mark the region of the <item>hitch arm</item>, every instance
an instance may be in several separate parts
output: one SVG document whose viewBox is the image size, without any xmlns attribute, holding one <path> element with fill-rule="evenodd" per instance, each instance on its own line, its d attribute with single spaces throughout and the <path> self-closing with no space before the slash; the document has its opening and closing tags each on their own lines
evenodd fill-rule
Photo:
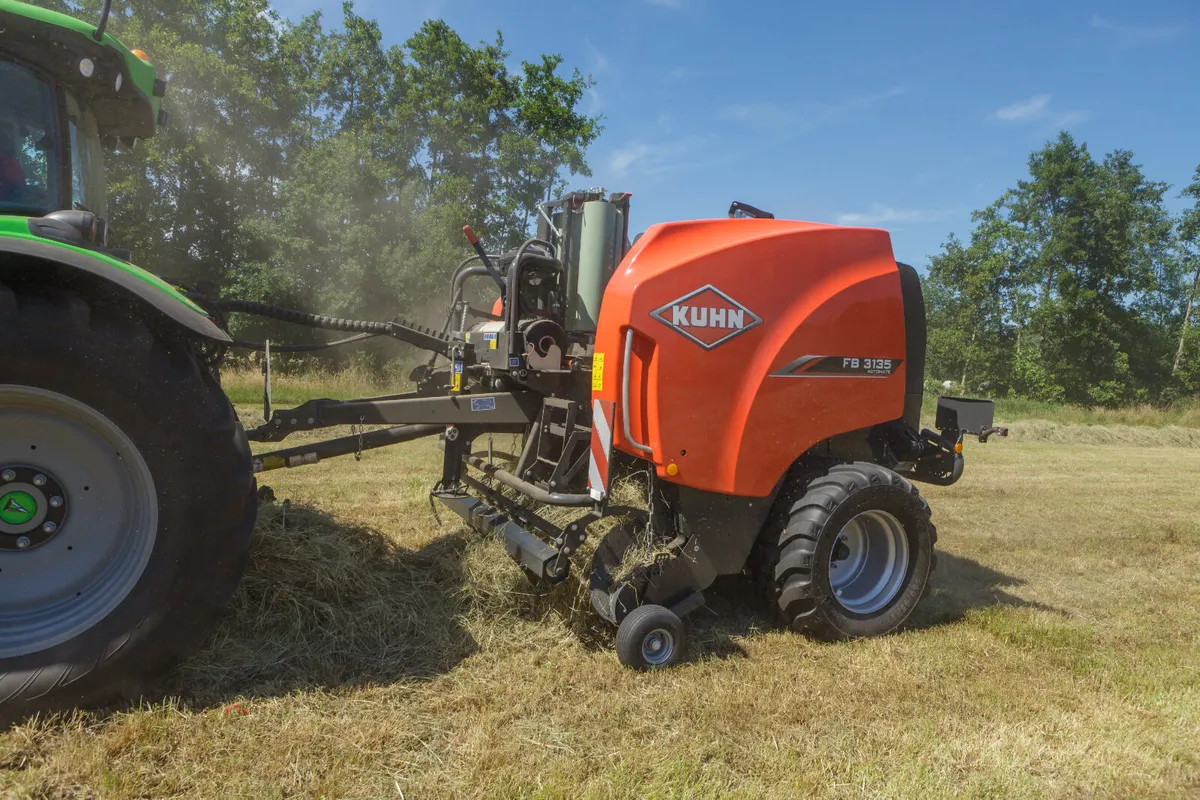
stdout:
<svg viewBox="0 0 1200 800">
<path fill-rule="evenodd" d="M 445 426 L 435 424 L 398 426 L 334 439 L 310 443 L 253 456 L 253 472 L 258 473 L 283 468 L 289 468 L 317 463 L 323 459 L 352 454 L 435 435 L 443 431 Z"/>
<path fill-rule="evenodd" d="M 291 410 L 273 410 L 271 421 L 246 433 L 251 441 L 280 441 L 292 433 L 340 425 L 413 425 L 436 424 L 443 427 L 465 425 L 497 432 L 521 432 L 536 419 L 542 403 L 542 396 L 532 392 L 521 391 L 432 397 L 421 396 L 414 392 L 400 395 L 344 401 L 324 399 L 309 401 Z"/>
</svg>

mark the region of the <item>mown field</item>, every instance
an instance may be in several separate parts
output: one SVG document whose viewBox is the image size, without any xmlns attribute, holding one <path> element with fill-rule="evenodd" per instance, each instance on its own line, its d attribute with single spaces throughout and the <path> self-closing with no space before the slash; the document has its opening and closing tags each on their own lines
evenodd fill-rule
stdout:
<svg viewBox="0 0 1200 800">
<path fill-rule="evenodd" d="M 222 630 L 170 680 L 167 698 L 136 708 L 37 720 L 0 733 L 0 797 L 693 797 L 1186 796 L 1200 794 L 1200 453 L 1197 419 L 1077 419 L 1102 413 L 1071 410 L 1056 418 L 1013 423 L 1014 437 L 982 446 L 968 443 L 968 473 L 954 488 L 924 487 L 940 532 L 940 563 L 933 588 L 907 630 L 884 639 L 829 645 L 775 629 L 738 578 L 719 585 L 695 620 L 689 663 L 663 674 L 640 675 L 620 669 L 611 650 L 611 633 L 596 625 L 577 586 L 567 583 L 548 595 L 533 593 L 497 545 L 466 531 L 447 512 L 436 518 L 426 496 L 440 465 L 434 444 L 424 442 L 265 476 L 278 500 L 262 507 L 249 575 Z M 1093 429 L 1123 426 L 1153 446 L 1136 445 Z M 332 391 L 280 384 L 277 400 Z M 254 387 L 233 382 L 230 393 L 242 403 L 255 401 Z"/>
</svg>

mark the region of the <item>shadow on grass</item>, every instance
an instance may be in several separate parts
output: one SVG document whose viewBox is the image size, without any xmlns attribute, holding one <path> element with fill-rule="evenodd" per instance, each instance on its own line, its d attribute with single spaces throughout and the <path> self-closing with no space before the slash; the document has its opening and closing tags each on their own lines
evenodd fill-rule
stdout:
<svg viewBox="0 0 1200 800">
<path fill-rule="evenodd" d="M 908 624 L 909 628 L 924 629 L 961 620 L 971 611 L 998 606 L 1036 609 L 1061 613 L 1058 609 L 1019 597 L 1009 591 L 1025 584 L 1026 580 L 997 571 L 968 558 L 938 550 L 938 565 L 930 580 L 931 590 L 918 606 Z"/>
<path fill-rule="evenodd" d="M 614 631 L 593 614 L 582 587 L 569 582 L 548 591 L 533 589 L 497 547 L 479 546 L 480 538 L 465 528 L 440 537 L 419 550 L 401 548 L 375 530 L 346 524 L 314 508 L 283 503 L 261 506 L 250 567 L 226 623 L 203 651 L 187 662 L 173 677 L 169 690 L 203 706 L 224 703 L 235 697 L 277 696 L 308 689 L 333 690 L 446 674 L 479 648 L 460 622 L 470 613 L 498 620 L 506 616 L 544 624 L 553 616 L 589 651 L 612 649 Z M 922 629 L 957 621 L 973 610 L 1000 605 L 1054 610 L 1010 593 L 1024 581 L 943 550 L 929 595 L 918 606 L 907 627 Z M 689 619 L 691 658 L 733 659 L 747 656 L 740 642 L 778 625 L 758 598 L 754 583 L 744 576 L 726 576 L 705 592 L 707 604 Z"/>
<path fill-rule="evenodd" d="M 307 689 L 331 690 L 438 675 L 449 671 L 478 648 L 458 622 L 464 576 L 461 557 L 467 541 L 460 533 L 437 538 L 418 551 L 400 547 L 375 530 L 347 524 L 314 508 L 286 503 L 261 505 L 248 572 L 234 599 L 231 614 L 203 650 L 189 660 L 173 675 L 167 690 L 203 705 L 225 702 L 232 697 L 276 696 Z"/>
<path fill-rule="evenodd" d="M 1062 613 L 1059 609 L 1019 597 L 1009 591 L 1025 584 L 1024 580 L 985 566 L 971 559 L 939 551 L 937 570 L 931 578 L 931 591 L 920 603 L 905 627 L 920 630 L 959 621 L 972 611 L 999 606 L 1026 608 Z M 757 586 L 744 576 L 727 576 L 720 579 L 705 593 L 707 604 L 691 618 L 692 657 L 738 658 L 747 654 L 738 641 L 765 631 L 779 628 L 778 623 L 763 603 L 758 602 Z"/>
</svg>

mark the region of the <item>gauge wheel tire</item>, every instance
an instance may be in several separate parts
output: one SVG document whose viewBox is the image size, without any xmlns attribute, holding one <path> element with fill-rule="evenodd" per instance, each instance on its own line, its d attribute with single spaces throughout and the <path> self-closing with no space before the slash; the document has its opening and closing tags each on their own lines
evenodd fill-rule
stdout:
<svg viewBox="0 0 1200 800">
<path fill-rule="evenodd" d="M 141 696 L 173 665 L 204 642 L 240 581 L 246 565 L 256 510 L 255 483 L 246 435 L 211 371 L 199 363 L 187 343 L 165 328 L 157 329 L 139 321 L 136 307 L 116 298 L 87 299 L 61 289 L 9 279 L 0 288 L 0 480 L 0 514 L 0 688 L 0 723 L 37 711 L 95 705 Z M 28 506 L 47 519 L 31 519 L 21 512 Z M 44 529 L 57 518 L 52 536 Z M 1 508 L 15 499 L 15 511 Z"/>
<path fill-rule="evenodd" d="M 804 485 L 796 499 L 783 508 L 782 530 L 766 541 L 759 572 L 769 600 L 785 626 L 821 639 L 836 640 L 881 636 L 896 630 L 908 619 L 926 592 L 936 557 L 933 550 L 938 536 L 928 506 L 911 482 L 890 470 L 871 463 L 857 462 L 834 465 Z"/>
<path fill-rule="evenodd" d="M 624 666 L 643 671 L 667 668 L 677 663 L 682 659 L 686 646 L 686 637 L 684 624 L 677 614 L 662 606 L 647 604 L 633 609 L 622 621 L 618 627 L 616 639 L 616 650 L 619 662 Z"/>
</svg>

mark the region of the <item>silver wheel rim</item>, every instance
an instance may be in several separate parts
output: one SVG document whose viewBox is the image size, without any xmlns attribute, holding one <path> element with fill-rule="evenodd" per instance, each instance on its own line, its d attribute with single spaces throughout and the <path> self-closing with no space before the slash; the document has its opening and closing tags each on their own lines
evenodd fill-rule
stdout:
<svg viewBox="0 0 1200 800">
<path fill-rule="evenodd" d="M 642 658 L 648 665 L 660 665 L 669 660 L 673 653 L 675 644 L 673 634 L 665 629 L 659 628 L 651 631 L 643 637 L 641 648 Z"/>
<path fill-rule="evenodd" d="M 885 511 L 873 510 L 858 514 L 842 527 L 831 554 L 829 568 L 830 582 L 836 599 L 848 611 L 859 614 L 871 614 L 889 604 L 899 593 L 909 566 L 909 546 L 904 527 L 895 516 Z"/>
<path fill-rule="evenodd" d="M 112 421 L 94 409 L 67 396 L 32 387 L 0 384 L 0 470 L 9 465 L 43 470 L 61 485 L 69 512 L 52 539 L 23 551 L 0 550 L 0 658 L 9 658 L 45 650 L 81 634 L 108 616 L 128 595 L 141 578 L 154 547 L 158 524 L 157 496 L 151 473 L 135 445 Z"/>
</svg>

